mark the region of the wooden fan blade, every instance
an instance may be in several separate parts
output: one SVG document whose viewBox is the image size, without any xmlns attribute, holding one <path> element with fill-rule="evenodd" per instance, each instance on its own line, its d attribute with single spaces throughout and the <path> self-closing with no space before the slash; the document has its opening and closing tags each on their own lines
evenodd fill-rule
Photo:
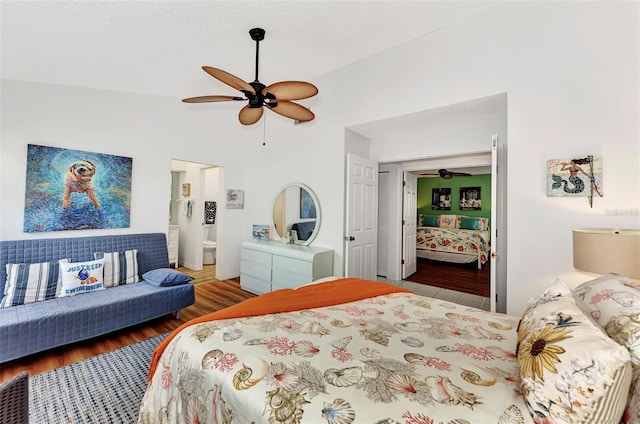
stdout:
<svg viewBox="0 0 640 424">
<path fill-rule="evenodd" d="M 217 68 L 207 66 L 203 66 L 202 69 L 210 75 L 224 83 L 238 90 L 243 91 L 247 91 L 253 94 L 256 94 L 252 86 L 243 80 L 227 72 Z"/>
<path fill-rule="evenodd" d="M 470 176 L 472 175 L 468 173 L 458 172 L 450 172 L 450 175 L 457 176 Z"/>
<path fill-rule="evenodd" d="M 310 83 L 299 81 L 282 81 L 269 85 L 263 90 L 263 94 L 270 93 L 276 96 L 277 101 L 299 100 L 311 97 L 318 93 L 317 87 Z"/>
<path fill-rule="evenodd" d="M 279 114 L 288 118 L 300 121 L 310 121 L 314 119 L 315 115 L 308 109 L 296 103 L 287 101 L 278 101 L 277 106 L 269 106 L 271 110 Z"/>
<path fill-rule="evenodd" d="M 239 120 L 241 124 L 246 125 L 250 125 L 254 124 L 259 121 L 263 114 L 263 107 L 255 108 L 250 108 L 248 105 L 241 109 L 239 116 Z"/>
<path fill-rule="evenodd" d="M 231 101 L 238 100 L 247 100 L 243 98 L 235 96 L 215 95 L 208 96 L 203 96 L 188 98 L 181 100 L 186 103 L 194 103 L 215 102 Z"/>
</svg>

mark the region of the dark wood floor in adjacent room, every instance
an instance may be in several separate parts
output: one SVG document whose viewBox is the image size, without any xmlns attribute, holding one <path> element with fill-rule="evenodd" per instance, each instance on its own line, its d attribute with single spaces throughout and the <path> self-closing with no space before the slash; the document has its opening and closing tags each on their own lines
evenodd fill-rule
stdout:
<svg viewBox="0 0 640 424">
<path fill-rule="evenodd" d="M 486 297 L 490 297 L 490 262 L 483 265 L 482 270 L 477 270 L 477 263 L 467 264 L 453 264 L 428 260 L 423 258 L 418 258 L 416 273 L 406 278 L 404 280 L 436 287 L 448 289 L 470 294 Z"/>
</svg>

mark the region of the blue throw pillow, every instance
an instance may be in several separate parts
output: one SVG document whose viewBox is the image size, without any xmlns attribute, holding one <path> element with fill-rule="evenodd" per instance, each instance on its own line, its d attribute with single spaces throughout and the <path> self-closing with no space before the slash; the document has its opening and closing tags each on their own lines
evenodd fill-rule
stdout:
<svg viewBox="0 0 640 424">
<path fill-rule="evenodd" d="M 155 286 L 166 287 L 189 283 L 193 278 L 177 270 L 169 268 L 161 268 L 157 269 L 151 270 L 141 275 L 146 282 Z"/>
<path fill-rule="evenodd" d="M 478 228 L 478 222 L 479 222 L 478 218 L 476 218 L 462 217 L 461 220 L 460 225 L 460 229 L 477 230 Z"/>
<path fill-rule="evenodd" d="M 425 215 L 423 219 L 423 224 L 424 226 L 435 227 L 437 226 L 437 215 Z"/>
</svg>

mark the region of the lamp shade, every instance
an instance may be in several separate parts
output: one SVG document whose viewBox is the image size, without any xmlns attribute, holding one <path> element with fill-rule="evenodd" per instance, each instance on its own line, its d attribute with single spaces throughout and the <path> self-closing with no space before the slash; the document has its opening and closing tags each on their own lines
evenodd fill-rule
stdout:
<svg viewBox="0 0 640 424">
<path fill-rule="evenodd" d="M 576 269 L 599 274 L 615 273 L 627 277 L 636 279 L 640 278 L 640 230 L 589 229 L 573 229 L 573 265 Z"/>
</svg>

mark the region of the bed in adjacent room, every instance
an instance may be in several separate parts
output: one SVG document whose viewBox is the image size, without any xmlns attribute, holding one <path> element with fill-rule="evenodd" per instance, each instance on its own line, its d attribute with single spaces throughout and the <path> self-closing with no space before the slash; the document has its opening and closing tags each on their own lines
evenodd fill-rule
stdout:
<svg viewBox="0 0 640 424">
<path fill-rule="evenodd" d="M 272 292 L 196 319 L 179 328 L 157 348 L 151 365 L 149 384 L 141 405 L 139 423 L 179 422 L 236 423 L 319 423 L 338 424 L 361 423 L 531 423 L 553 418 L 557 422 L 575 422 L 573 418 L 591 416 L 603 422 L 618 422 L 624 410 L 631 381 L 629 352 L 609 338 L 573 306 L 562 303 L 574 297 L 554 287 L 539 296 L 522 318 L 494 313 L 414 294 L 401 288 L 383 283 L 349 278 Z M 562 308 L 555 316 L 552 309 L 557 300 Z M 515 355 L 520 340 L 520 359 Z M 589 343 L 582 340 L 585 330 Z"/>
<path fill-rule="evenodd" d="M 416 256 L 428 259 L 454 263 L 470 263 L 477 262 L 478 269 L 482 269 L 483 264 L 487 263 L 490 252 L 490 234 L 487 218 L 468 217 L 457 215 L 426 215 L 420 221 L 422 225 L 416 227 Z"/>
</svg>

